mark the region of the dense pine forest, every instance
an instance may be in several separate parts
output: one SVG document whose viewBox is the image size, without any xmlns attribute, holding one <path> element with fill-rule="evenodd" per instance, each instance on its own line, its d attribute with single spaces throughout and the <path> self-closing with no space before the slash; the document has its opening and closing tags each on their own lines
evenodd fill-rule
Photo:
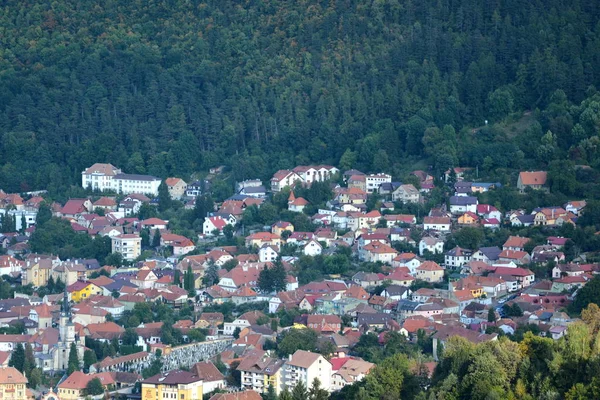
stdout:
<svg viewBox="0 0 600 400">
<path fill-rule="evenodd" d="M 9 0 L 3 3 L 0 20 L 0 186 L 6 191 L 48 189 L 55 193 L 78 183 L 81 170 L 95 162 L 110 162 L 128 172 L 184 177 L 222 163 L 232 167 L 233 178 L 267 178 L 277 169 L 305 163 L 325 163 L 368 170 L 387 170 L 397 176 L 419 162 L 441 172 L 451 165 L 478 167 L 481 172 L 508 181 L 513 168 L 548 168 L 579 175 L 576 164 L 599 166 L 600 95 L 595 91 L 600 85 L 600 3 L 592 1 L 441 0 L 436 2 L 380 0 L 366 2 L 354 0 L 295 1 L 266 0 L 248 1 L 154 0 L 86 2 L 74 1 Z M 562 191 L 568 195 L 580 189 L 567 180 Z M 584 184 L 598 176 L 577 177 Z"/>
</svg>

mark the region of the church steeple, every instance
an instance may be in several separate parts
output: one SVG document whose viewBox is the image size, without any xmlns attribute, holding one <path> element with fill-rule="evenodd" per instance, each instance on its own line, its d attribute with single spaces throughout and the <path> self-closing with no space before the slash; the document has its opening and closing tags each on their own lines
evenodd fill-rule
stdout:
<svg viewBox="0 0 600 400">
<path fill-rule="evenodd" d="M 69 299 L 66 284 L 64 289 L 62 306 L 61 307 L 63 316 L 68 317 L 69 320 L 71 320 L 71 315 L 70 310 Z"/>
</svg>

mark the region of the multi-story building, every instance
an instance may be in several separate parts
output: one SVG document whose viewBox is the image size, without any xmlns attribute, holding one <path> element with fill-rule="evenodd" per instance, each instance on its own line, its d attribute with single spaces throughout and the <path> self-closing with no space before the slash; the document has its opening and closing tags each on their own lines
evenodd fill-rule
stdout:
<svg viewBox="0 0 600 400">
<path fill-rule="evenodd" d="M 366 175 L 365 179 L 366 193 L 372 193 L 378 191 L 379 187 L 384 183 L 391 183 L 392 177 L 390 175 L 383 173 L 376 174 Z"/>
<path fill-rule="evenodd" d="M 28 399 L 26 392 L 26 385 L 28 381 L 26 377 L 14 367 L 2 367 L 0 370 L 0 395 L 2 399 L 11 400 L 24 400 Z"/>
<path fill-rule="evenodd" d="M 277 394 L 281 393 L 282 385 L 281 374 L 284 361 L 276 358 L 269 357 L 266 352 L 260 350 L 256 350 L 244 358 L 236 369 L 241 372 L 241 385 L 243 390 L 253 390 L 259 393 L 267 393 L 271 385 Z"/>
<path fill-rule="evenodd" d="M 112 178 L 112 188 L 115 192 L 123 194 L 140 193 L 149 194 L 154 196 L 158 196 L 158 188 L 162 181 L 156 177 L 147 175 L 127 174 L 119 173 Z"/>
<path fill-rule="evenodd" d="M 199 377 L 191 372 L 180 370 L 175 370 L 161 374 L 158 374 L 142 381 L 141 400 L 163 400 L 167 399 L 176 400 L 197 400 L 203 398 L 203 380 Z"/>
<path fill-rule="evenodd" d="M 141 255 L 141 242 L 142 240 L 140 236 L 136 234 L 122 234 L 112 238 L 112 253 L 121 253 L 124 259 L 129 260 L 134 260 Z"/>
<path fill-rule="evenodd" d="M 82 172 L 82 187 L 100 191 L 111 190 L 113 189 L 112 180 L 116 175 L 121 173 L 122 171 L 111 164 L 96 163 Z"/>
<path fill-rule="evenodd" d="M 291 391 L 301 380 L 307 388 L 311 387 L 315 378 L 319 379 L 322 388 L 331 391 L 332 364 L 320 354 L 310 352 L 308 351 L 298 350 L 292 355 L 290 355 L 284 366 L 284 386 Z"/>
</svg>

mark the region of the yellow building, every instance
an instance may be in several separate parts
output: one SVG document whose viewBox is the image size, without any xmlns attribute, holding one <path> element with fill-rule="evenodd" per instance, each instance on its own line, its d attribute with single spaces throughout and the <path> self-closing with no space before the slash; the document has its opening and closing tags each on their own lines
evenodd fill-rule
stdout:
<svg viewBox="0 0 600 400">
<path fill-rule="evenodd" d="M 164 400 L 168 399 L 179 400 L 201 400 L 203 397 L 203 380 L 191 372 L 180 370 L 175 370 L 163 374 L 159 374 L 142 381 L 142 391 L 141 389 L 142 400 Z"/>
<path fill-rule="evenodd" d="M 52 260 L 48 258 L 49 259 L 36 259 L 31 260 L 27 261 L 22 274 L 22 282 L 24 286 L 30 284 L 35 287 L 39 287 L 47 285 L 49 279 L 52 271 Z"/>
<path fill-rule="evenodd" d="M 475 214 L 471 212 L 466 212 L 466 213 L 460 216 L 459 217 L 457 222 L 461 225 L 470 225 L 477 224 L 479 220 L 479 217 Z"/>
<path fill-rule="evenodd" d="M 67 291 L 71 294 L 71 300 L 75 302 L 80 302 L 92 296 L 96 295 L 100 295 L 103 293 L 103 289 L 90 282 L 78 281 L 67 287 Z"/>
<path fill-rule="evenodd" d="M 58 395 L 61 400 L 76 400 L 81 399 L 87 396 L 86 389 L 88 383 L 93 379 L 97 378 L 103 386 L 105 390 L 112 390 L 115 386 L 115 381 L 109 372 L 105 372 L 93 374 L 85 374 L 80 371 L 75 371 L 58 385 Z"/>
<path fill-rule="evenodd" d="M 27 400 L 26 387 L 28 381 L 25 376 L 13 367 L 2 367 L 0 370 L 0 397 L 4 400 Z"/>
<path fill-rule="evenodd" d="M 241 379 L 242 389 L 247 390 L 253 390 L 259 393 L 267 393 L 270 385 L 275 389 L 276 394 L 280 394 L 282 383 L 282 374 L 284 361 L 276 358 L 269 357 L 266 352 L 260 350 L 257 350 L 247 355 L 240 363 L 237 368 L 241 375 Z M 304 330 L 307 327 L 303 326 Z"/>
<path fill-rule="evenodd" d="M 272 230 L 272 233 L 279 236 L 283 236 L 283 232 L 285 231 L 289 231 L 291 233 L 295 232 L 294 231 L 294 227 L 290 222 L 284 221 L 279 221 L 277 222 L 271 226 Z"/>
</svg>

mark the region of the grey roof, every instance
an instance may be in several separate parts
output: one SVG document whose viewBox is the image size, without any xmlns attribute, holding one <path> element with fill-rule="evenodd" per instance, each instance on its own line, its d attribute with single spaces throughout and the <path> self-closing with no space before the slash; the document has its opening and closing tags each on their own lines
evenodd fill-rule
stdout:
<svg viewBox="0 0 600 400">
<path fill-rule="evenodd" d="M 407 287 L 400 285 L 390 285 L 384 290 L 391 296 L 395 296 L 404 294 L 408 289 Z"/>
<path fill-rule="evenodd" d="M 357 316 L 357 322 L 359 326 L 365 324 L 384 324 L 392 318 L 391 314 L 385 313 L 359 313 Z"/>
<path fill-rule="evenodd" d="M 247 187 L 240 190 L 240 193 L 243 192 L 246 194 L 251 194 L 266 193 L 266 190 L 264 186 L 260 186 L 256 187 Z"/>
<path fill-rule="evenodd" d="M 160 180 L 160 178 L 148 175 L 132 174 L 118 174 L 113 177 L 113 179 L 122 180 L 128 180 L 147 181 L 153 181 Z"/>
<path fill-rule="evenodd" d="M 417 306 L 421 304 L 421 303 L 413 301 L 405 300 L 400 300 L 398 303 L 397 310 L 399 311 L 403 311 L 403 310 L 407 311 L 411 311 L 415 310 Z"/>
<path fill-rule="evenodd" d="M 535 215 L 531 214 L 525 214 L 527 215 L 522 215 L 517 217 L 517 218 L 520 222 L 524 224 L 529 223 L 534 223 Z"/>
<path fill-rule="evenodd" d="M 454 196 L 450 197 L 450 205 L 466 205 L 477 204 L 478 201 L 476 197 L 470 196 Z"/>
<path fill-rule="evenodd" d="M 499 247 L 495 246 L 491 247 L 482 247 L 477 251 L 479 251 L 483 254 L 490 260 L 498 260 L 499 256 L 502 251 Z"/>
</svg>

